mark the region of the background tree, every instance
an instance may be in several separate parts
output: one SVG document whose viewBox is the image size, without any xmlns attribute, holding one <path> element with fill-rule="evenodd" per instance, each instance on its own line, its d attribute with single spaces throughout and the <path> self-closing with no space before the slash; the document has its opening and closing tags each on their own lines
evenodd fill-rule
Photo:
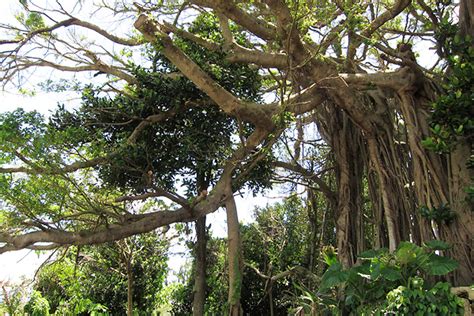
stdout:
<svg viewBox="0 0 474 316">
<path fill-rule="evenodd" d="M 75 310 L 82 300 L 89 300 L 106 307 L 111 314 L 126 314 L 131 306 L 136 313 L 149 315 L 157 308 L 157 296 L 164 285 L 164 281 L 168 273 L 167 265 L 169 241 L 156 233 L 150 233 L 131 237 L 116 243 L 111 243 L 98 246 L 81 247 L 80 249 L 69 249 L 63 258 L 41 269 L 34 287 L 51 305 L 52 314 L 58 309 Z M 128 297 L 131 293 L 132 297 Z"/>
<path fill-rule="evenodd" d="M 317 289 L 319 282 L 315 276 L 310 272 L 312 264 L 312 269 L 321 271 L 325 268 L 319 254 L 315 256 L 315 260 L 310 263 L 307 258 L 312 249 L 308 241 L 312 236 L 312 230 L 308 220 L 307 201 L 293 195 L 286 199 L 281 203 L 254 210 L 255 222 L 241 226 L 242 238 L 243 258 L 245 265 L 243 276 L 241 297 L 243 310 L 251 314 L 265 314 L 278 315 L 287 313 L 290 307 L 296 307 L 295 299 L 301 292 L 300 286 L 305 286 L 313 290 Z M 225 298 L 226 287 L 228 276 L 226 270 L 227 262 L 224 239 L 210 236 L 207 256 L 209 264 L 206 313 L 213 314 L 225 313 L 226 307 L 222 303 Z M 173 311 L 179 315 L 190 314 L 189 296 L 192 291 L 193 281 L 192 267 L 189 267 L 184 287 L 175 293 L 175 298 Z M 330 240 L 323 240 L 324 245 Z"/>
</svg>

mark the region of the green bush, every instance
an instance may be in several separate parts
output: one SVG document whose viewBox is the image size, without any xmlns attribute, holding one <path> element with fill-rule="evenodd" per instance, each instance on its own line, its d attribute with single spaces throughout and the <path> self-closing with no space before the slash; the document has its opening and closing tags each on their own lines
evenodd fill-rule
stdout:
<svg viewBox="0 0 474 316">
<path fill-rule="evenodd" d="M 463 301 L 450 292 L 450 287 L 449 283 L 441 282 L 436 283 L 431 289 L 427 289 L 424 285 L 424 280 L 419 277 L 411 278 L 408 286 L 400 286 L 388 293 L 386 297 L 387 299 L 386 306 L 383 310 L 383 313 L 392 313 L 396 315 L 418 315 L 422 316 L 429 315 L 463 315 Z"/>
<path fill-rule="evenodd" d="M 392 253 L 387 249 L 369 250 L 359 255 L 360 265 L 344 270 L 339 262 L 327 262 L 329 267 L 322 277 L 319 292 L 319 297 L 334 296 L 344 290 L 344 300 L 339 307 L 344 310 L 360 315 L 369 315 L 384 308 L 387 302 L 392 302 L 396 299 L 393 293 L 388 300 L 388 293 L 402 289 L 413 289 L 413 282 L 424 285 L 423 278 L 444 275 L 456 269 L 458 265 L 455 260 L 437 254 L 438 251 L 449 249 L 449 245 L 439 240 L 434 240 L 426 243 L 421 247 L 409 242 L 401 242 L 398 248 Z M 446 296 L 440 289 L 443 283 L 437 283 L 428 295 L 428 300 L 443 301 Z M 419 295 L 419 292 L 410 294 Z M 451 304 L 451 299 L 447 304 Z"/>
<path fill-rule="evenodd" d="M 50 306 L 48 300 L 43 297 L 39 291 L 33 291 L 29 301 L 28 302 L 25 306 L 24 309 L 25 312 L 32 316 L 49 316 L 50 314 L 49 309 L 50 311 Z"/>
</svg>

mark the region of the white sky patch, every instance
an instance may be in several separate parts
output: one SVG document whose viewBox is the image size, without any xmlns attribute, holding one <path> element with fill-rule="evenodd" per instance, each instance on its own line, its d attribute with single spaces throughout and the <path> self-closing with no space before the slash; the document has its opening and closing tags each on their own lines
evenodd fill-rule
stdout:
<svg viewBox="0 0 474 316">
<path fill-rule="evenodd" d="M 63 103 L 67 105 L 71 106 L 71 103 L 75 104 L 79 103 L 77 98 L 73 98 L 69 92 L 65 93 L 50 93 L 40 92 L 33 96 L 21 95 L 23 94 L 3 91 L 0 91 L 0 113 L 13 111 L 18 108 L 22 108 L 26 111 L 37 111 L 47 117 L 56 108 L 59 103 Z"/>
<path fill-rule="evenodd" d="M 28 250 L 20 250 L 13 252 L 8 252 L 0 255 L 0 282 L 6 282 L 15 284 L 20 282 L 22 278 L 31 279 L 33 278 L 35 273 L 38 268 L 44 261 L 48 259 L 50 253 L 44 252 L 38 256 L 34 251 Z"/>
</svg>

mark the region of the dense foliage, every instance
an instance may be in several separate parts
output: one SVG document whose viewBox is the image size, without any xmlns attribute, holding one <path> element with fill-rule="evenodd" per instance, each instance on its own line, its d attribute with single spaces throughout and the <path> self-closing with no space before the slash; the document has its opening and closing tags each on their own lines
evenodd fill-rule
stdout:
<svg viewBox="0 0 474 316">
<path fill-rule="evenodd" d="M 294 283 L 312 281 L 305 274 L 310 271 L 308 259 L 309 251 L 307 241 L 310 237 L 310 230 L 307 222 L 307 212 L 301 199 L 296 196 L 292 196 L 281 203 L 254 210 L 255 222 L 241 227 L 244 252 L 243 256 L 246 266 L 244 270 L 242 288 L 242 296 L 243 308 L 251 314 L 264 314 L 271 309 L 276 315 L 285 314 L 292 305 L 293 293 L 300 290 L 294 286 Z M 220 314 L 225 313 L 228 307 L 221 303 L 225 300 L 227 282 L 225 241 L 219 238 L 211 237 L 208 244 L 208 267 L 207 274 L 208 286 L 206 312 L 210 314 Z M 185 315 L 191 313 L 191 294 L 193 285 L 192 266 L 185 274 L 186 286 L 176 293 L 173 311 L 178 315 Z M 283 273 L 283 276 L 273 280 L 270 279 Z M 295 268 L 294 272 L 288 273 Z"/>
<path fill-rule="evenodd" d="M 341 263 L 328 261 L 329 267 L 322 277 L 319 292 L 323 295 L 330 289 L 344 284 L 345 300 L 340 304 L 340 308 L 358 314 L 371 309 L 377 310 L 377 306 L 384 305 L 386 298 L 389 304 L 387 311 L 397 305 L 394 301 L 398 289 L 402 288 L 410 290 L 414 280 L 429 280 L 431 276 L 437 276 L 444 275 L 454 270 L 458 265 L 456 261 L 436 254 L 435 251 L 446 250 L 450 246 L 440 241 L 434 240 L 421 247 L 408 242 L 402 242 L 394 253 L 389 253 L 387 249 L 369 250 L 359 255 L 361 264 L 346 270 L 342 269 Z M 444 300 L 445 293 L 440 293 L 436 299 Z M 438 287 L 443 287 L 443 285 L 435 284 L 433 290 L 435 295 Z M 413 307 L 412 311 L 424 311 L 417 307 Z M 422 281 L 417 288 L 423 288 Z M 459 306 L 453 295 L 452 300 Z M 430 289 L 428 281 L 426 287 Z"/>
<path fill-rule="evenodd" d="M 126 314 L 127 308 L 128 277 L 126 268 L 127 261 L 131 259 L 131 269 L 133 297 L 133 303 L 137 314 L 150 315 L 157 307 L 159 300 L 158 294 L 164 286 L 164 282 L 167 275 L 167 255 L 169 243 L 167 239 L 154 234 L 147 234 L 130 238 L 120 242 L 101 245 L 94 247 L 82 247 L 78 249 L 70 249 L 63 258 L 41 269 L 34 287 L 49 304 L 51 313 L 60 313 L 66 311 L 77 311 L 76 314 L 86 313 L 93 310 L 100 311 L 106 311 L 112 315 Z"/>
</svg>

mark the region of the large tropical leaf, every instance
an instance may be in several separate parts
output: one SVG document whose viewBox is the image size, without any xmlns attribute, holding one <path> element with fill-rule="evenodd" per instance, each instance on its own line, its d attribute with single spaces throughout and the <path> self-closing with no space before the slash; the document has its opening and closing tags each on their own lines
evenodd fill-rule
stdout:
<svg viewBox="0 0 474 316">
<path fill-rule="evenodd" d="M 423 264 L 422 269 L 429 274 L 434 275 L 444 275 L 451 272 L 457 268 L 459 264 L 454 260 L 450 258 L 441 256 L 435 254 L 431 254 L 429 260 Z"/>
<path fill-rule="evenodd" d="M 347 271 L 343 271 L 342 269 L 342 265 L 340 263 L 336 263 L 331 266 L 328 269 L 323 275 L 321 280 L 320 291 L 321 292 L 341 284 L 347 281 L 349 274 Z"/>
<path fill-rule="evenodd" d="M 433 250 L 446 250 L 451 248 L 451 245 L 443 241 L 439 240 L 431 240 L 424 243 L 426 247 L 427 247 Z"/>
</svg>

